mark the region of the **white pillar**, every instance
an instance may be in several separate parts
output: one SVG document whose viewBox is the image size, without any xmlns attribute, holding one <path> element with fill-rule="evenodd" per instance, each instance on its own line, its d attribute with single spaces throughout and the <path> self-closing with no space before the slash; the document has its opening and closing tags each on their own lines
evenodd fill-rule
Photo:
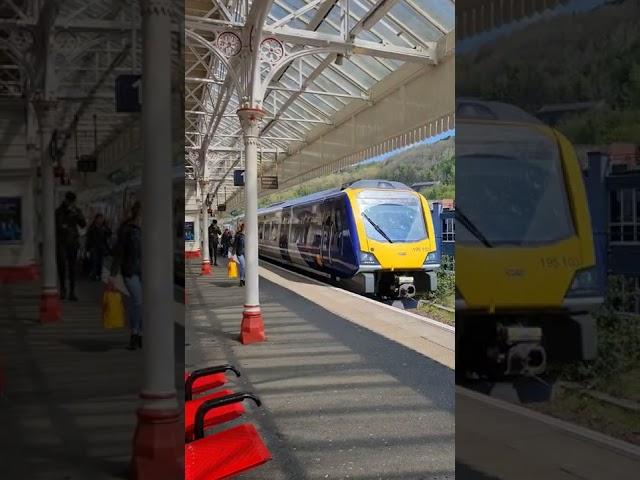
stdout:
<svg viewBox="0 0 640 480">
<path fill-rule="evenodd" d="M 237 111 L 243 131 L 245 148 L 245 245 L 245 254 L 246 270 L 245 274 L 246 290 L 246 298 L 243 313 L 243 323 L 241 337 L 242 343 L 251 343 L 264 340 L 265 336 L 262 316 L 259 299 L 258 246 L 258 221 L 257 216 L 258 204 L 257 163 L 260 122 L 264 115 L 264 111 L 257 109 L 245 108 Z"/>
<path fill-rule="evenodd" d="M 27 143 L 26 147 L 29 164 L 32 174 L 29 186 L 31 195 L 33 199 L 32 204 L 29 227 L 32 233 L 32 243 L 33 255 L 31 262 L 34 269 L 34 278 L 42 274 L 42 267 L 38 267 L 38 264 L 41 260 L 39 252 L 39 239 L 41 236 L 38 230 L 38 225 L 37 220 L 39 207 L 37 203 L 42 197 L 37 195 L 38 179 L 37 171 L 40 160 L 39 156 L 40 154 L 39 148 L 40 142 L 38 138 L 38 128 L 37 115 L 30 101 L 27 105 L 27 133 L 26 137 Z"/>
<path fill-rule="evenodd" d="M 42 284 L 40 307 L 40 322 L 47 322 L 60 320 L 61 314 L 57 281 L 56 249 L 55 214 L 55 183 L 53 167 L 53 160 L 50 154 L 51 127 L 52 117 L 56 107 L 55 102 L 40 101 L 35 104 L 35 108 L 38 114 L 41 159 L 40 166 L 42 182 L 41 196 L 42 206 L 42 239 L 43 243 L 42 260 Z"/>
<path fill-rule="evenodd" d="M 143 289 L 144 377 L 142 394 L 143 404 L 138 411 L 138 423 L 134 439 L 133 478 L 142 479 L 162 478 L 175 479 L 184 475 L 179 459 L 182 455 L 183 429 L 179 420 L 180 413 L 176 396 L 175 380 L 174 297 L 173 272 L 172 186 L 171 69 L 171 18 L 173 6 L 170 0 L 141 0 L 143 46 L 142 99 L 143 168 L 142 175 L 142 282 Z"/>
<path fill-rule="evenodd" d="M 175 393 L 174 362 L 173 276 L 172 213 L 172 145 L 171 114 L 171 42 L 169 13 L 158 6 L 159 2 L 142 2 L 154 5 L 145 12 L 143 20 L 144 54 L 143 67 L 143 98 L 142 123 L 143 145 L 142 200 L 143 214 L 142 222 L 143 324 L 146 342 L 144 357 L 145 375 L 144 390 L 150 392 Z"/>
<path fill-rule="evenodd" d="M 208 214 L 208 207 L 206 204 L 206 195 L 204 192 L 204 187 L 205 183 L 203 180 L 201 191 L 202 198 L 200 216 L 202 223 L 202 256 L 203 260 L 201 270 L 201 275 L 207 275 L 211 273 L 211 260 L 209 250 L 208 223 L 209 223 Z"/>
</svg>

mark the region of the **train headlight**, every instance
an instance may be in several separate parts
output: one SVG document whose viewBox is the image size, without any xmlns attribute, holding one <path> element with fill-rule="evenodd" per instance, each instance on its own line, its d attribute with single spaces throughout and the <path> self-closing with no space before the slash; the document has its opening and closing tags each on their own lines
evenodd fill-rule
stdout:
<svg viewBox="0 0 640 480">
<path fill-rule="evenodd" d="M 597 271 L 596 267 L 589 268 L 577 271 L 575 275 L 568 293 L 579 293 L 583 291 L 591 292 L 597 289 L 598 286 Z"/>
<path fill-rule="evenodd" d="M 426 265 L 427 264 L 437 263 L 437 252 L 429 252 L 425 259 L 423 263 L 424 264 Z"/>
<path fill-rule="evenodd" d="M 366 252 L 360 252 L 360 263 L 363 265 L 379 265 L 379 263 L 376 258 L 372 253 Z"/>
</svg>

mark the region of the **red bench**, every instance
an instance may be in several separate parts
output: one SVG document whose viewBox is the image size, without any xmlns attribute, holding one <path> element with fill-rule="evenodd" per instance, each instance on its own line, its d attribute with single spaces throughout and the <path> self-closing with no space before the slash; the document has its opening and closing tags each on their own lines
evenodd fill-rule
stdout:
<svg viewBox="0 0 640 480">
<path fill-rule="evenodd" d="M 232 390 L 224 389 L 196 399 L 185 402 L 184 413 L 185 435 L 185 440 L 188 442 L 194 440 L 195 420 L 197 411 L 201 405 L 210 400 L 215 399 L 219 399 L 227 396 L 234 395 Z M 233 420 L 241 416 L 245 413 L 245 407 L 239 402 L 237 402 L 209 410 L 204 417 L 204 429 L 209 428 L 216 425 Z"/>
<path fill-rule="evenodd" d="M 240 403 L 246 399 L 252 399 L 259 407 L 261 403 L 257 397 L 249 393 L 237 393 L 219 398 L 209 399 L 200 404 L 196 412 L 194 428 L 194 441 L 185 444 L 185 480 L 220 480 L 229 478 L 264 464 L 272 458 L 255 427 L 248 424 L 243 424 L 205 437 L 204 433 L 205 425 L 205 419 L 210 410 Z"/>
<path fill-rule="evenodd" d="M 219 387 L 227 383 L 227 378 L 224 372 L 228 371 L 232 371 L 237 377 L 241 376 L 239 371 L 231 365 L 223 365 L 205 368 L 193 371 L 192 373 L 185 372 L 184 376 L 185 380 L 185 400 L 192 400 L 194 396 Z"/>
</svg>

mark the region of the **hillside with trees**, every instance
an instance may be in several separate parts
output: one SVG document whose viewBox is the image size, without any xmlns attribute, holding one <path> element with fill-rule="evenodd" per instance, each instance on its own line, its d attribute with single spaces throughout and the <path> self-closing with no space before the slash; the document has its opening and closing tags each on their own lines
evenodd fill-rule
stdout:
<svg viewBox="0 0 640 480">
<path fill-rule="evenodd" d="M 439 184 L 420 190 L 429 199 L 455 198 L 455 167 L 454 144 L 453 137 L 431 145 L 417 145 L 401 151 L 387 159 L 376 163 L 361 164 L 344 169 L 340 172 L 313 179 L 300 185 L 265 196 L 260 199 L 261 207 L 277 202 L 291 199 L 328 189 L 342 186 L 343 184 L 363 179 L 380 179 L 398 181 L 410 186 L 416 183 L 430 181 L 439 182 Z"/>
<path fill-rule="evenodd" d="M 498 41 L 467 54 L 456 54 L 456 89 L 465 96 L 492 99 L 514 104 L 534 114 L 544 105 L 584 102 L 602 102 L 605 107 L 586 113 L 580 113 L 563 119 L 557 127 L 575 143 L 609 144 L 615 142 L 640 142 L 640 29 L 637 22 L 640 17 L 640 0 L 626 0 L 585 12 L 553 17 L 537 22 Z"/>
</svg>

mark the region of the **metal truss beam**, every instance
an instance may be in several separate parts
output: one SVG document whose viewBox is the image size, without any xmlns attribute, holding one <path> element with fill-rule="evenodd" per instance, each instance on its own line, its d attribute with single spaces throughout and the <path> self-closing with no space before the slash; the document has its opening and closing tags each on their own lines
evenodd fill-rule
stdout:
<svg viewBox="0 0 640 480">
<path fill-rule="evenodd" d="M 209 152 L 235 152 L 239 153 L 244 151 L 244 148 L 239 147 L 235 146 L 216 146 L 210 145 L 208 149 Z M 263 153 L 277 153 L 282 154 L 286 152 L 282 149 L 266 148 L 262 148 L 259 150 Z M 185 148 L 188 150 L 196 150 L 200 147 L 192 147 L 186 146 Z"/>
<path fill-rule="evenodd" d="M 346 55 L 357 54 L 417 63 L 437 64 L 436 51 L 436 42 L 427 42 L 427 49 L 417 48 L 413 49 L 389 44 L 378 43 L 354 38 L 349 41 L 345 41 L 338 35 L 315 32 L 287 27 L 282 27 L 275 29 L 265 26 L 264 31 L 266 35 L 273 36 L 283 42 L 296 45 L 304 45 L 328 48 L 336 48 Z"/>
<path fill-rule="evenodd" d="M 293 93 L 310 94 L 322 96 L 357 99 L 367 100 L 369 97 L 367 94 L 363 93 L 359 95 L 340 92 L 332 92 L 319 90 L 301 89 L 291 88 L 274 85 L 267 86 L 267 91 L 277 91 L 289 93 Z M 199 83 L 223 85 L 223 81 L 214 79 L 193 77 L 186 77 L 184 82 L 191 83 Z"/>
</svg>

